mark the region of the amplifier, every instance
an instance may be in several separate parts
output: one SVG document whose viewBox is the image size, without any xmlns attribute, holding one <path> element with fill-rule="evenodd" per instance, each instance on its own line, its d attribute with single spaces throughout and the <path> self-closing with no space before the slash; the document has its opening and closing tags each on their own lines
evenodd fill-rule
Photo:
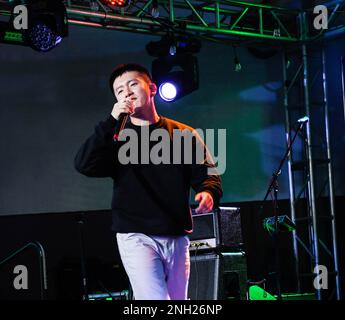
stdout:
<svg viewBox="0 0 345 320">
<path fill-rule="evenodd" d="M 193 233 L 189 236 L 191 241 L 190 250 L 210 249 L 219 248 L 240 249 L 243 245 L 241 222 L 240 209 L 236 207 L 219 207 L 218 209 L 206 214 L 196 214 L 194 209 L 192 210 L 193 224 L 194 224 Z"/>
<path fill-rule="evenodd" d="M 188 298 L 191 300 L 246 300 L 247 280 L 247 267 L 246 254 L 242 251 L 238 252 L 224 252 L 214 253 L 192 254 L 190 258 L 191 264 L 188 291 Z"/>
</svg>

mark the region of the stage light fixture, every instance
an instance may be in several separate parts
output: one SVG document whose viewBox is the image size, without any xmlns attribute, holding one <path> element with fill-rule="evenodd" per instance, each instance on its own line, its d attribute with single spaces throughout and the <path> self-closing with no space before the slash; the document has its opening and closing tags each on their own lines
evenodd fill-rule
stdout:
<svg viewBox="0 0 345 320">
<path fill-rule="evenodd" d="M 177 93 L 177 89 L 174 83 L 168 82 L 163 82 L 159 87 L 159 94 L 163 100 L 167 101 L 168 102 L 173 101 L 176 97 Z"/>
<path fill-rule="evenodd" d="M 174 43 L 172 44 L 171 45 L 169 49 L 169 54 L 171 55 L 175 55 L 177 51 L 176 45 Z"/>
<path fill-rule="evenodd" d="M 234 71 L 236 72 L 240 72 L 242 70 L 242 66 L 238 57 L 236 48 L 235 46 L 233 47 L 234 53 Z"/>
<path fill-rule="evenodd" d="M 128 6 L 130 2 L 130 0 L 101 0 L 102 3 L 109 6 L 116 7 L 122 7 L 120 8 Z"/>
<path fill-rule="evenodd" d="M 158 2 L 157 0 L 153 0 L 152 2 L 151 13 L 152 17 L 157 18 L 159 17 L 160 13 L 158 9 Z"/>
<path fill-rule="evenodd" d="M 184 36 L 178 35 L 167 34 L 157 41 L 153 41 L 149 42 L 146 46 L 147 53 L 151 56 L 156 57 L 162 57 L 167 55 L 184 54 L 194 54 L 199 52 L 201 48 L 201 42 L 197 39 Z"/>
<path fill-rule="evenodd" d="M 43 0 L 31 0 L 33 1 L 28 1 L 26 5 L 28 18 L 28 24 L 26 28 L 16 29 L 14 22 L 17 16 L 14 9 L 22 1 L 12 1 L 10 5 L 11 7 L 11 12 L 9 21 L 4 24 L 0 25 L 0 42 L 28 46 L 37 51 L 46 52 L 52 49 L 62 41 L 62 38 L 68 36 L 68 21 L 65 7 L 62 0 L 55 1 Z"/>
<path fill-rule="evenodd" d="M 28 34 L 31 46 L 37 51 L 46 52 L 50 50 L 55 47 L 55 46 L 61 42 L 62 38 L 55 33 L 51 25 L 45 23 L 45 22 L 41 21 L 37 21 L 32 28 L 31 27 Z"/>
<path fill-rule="evenodd" d="M 277 225 L 278 231 L 285 232 L 291 232 L 296 229 L 296 225 L 293 223 L 289 217 L 285 215 L 282 215 L 277 217 L 277 224 L 276 222 L 276 218 L 275 216 L 266 218 L 263 220 L 263 226 L 265 230 L 272 234 L 277 231 L 276 227 Z"/>
<path fill-rule="evenodd" d="M 196 57 L 190 54 L 177 54 L 173 56 L 169 55 L 164 57 L 159 57 L 152 62 L 152 77 L 158 88 L 159 95 L 165 102 L 173 102 L 185 96 L 198 89 L 199 83 L 198 61 Z"/>
<path fill-rule="evenodd" d="M 90 3 L 90 8 L 91 10 L 96 12 L 99 11 L 100 7 L 99 3 L 98 2 L 98 1 L 91 0 Z"/>
</svg>

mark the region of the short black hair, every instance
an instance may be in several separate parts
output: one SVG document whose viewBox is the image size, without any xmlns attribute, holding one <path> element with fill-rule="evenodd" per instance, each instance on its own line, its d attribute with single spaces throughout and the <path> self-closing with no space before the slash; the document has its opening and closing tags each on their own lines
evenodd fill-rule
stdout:
<svg viewBox="0 0 345 320">
<path fill-rule="evenodd" d="M 115 96 L 114 90 L 113 89 L 113 85 L 116 78 L 127 72 L 133 71 L 137 71 L 138 72 L 146 75 L 150 81 L 152 81 L 152 77 L 150 73 L 146 68 L 141 65 L 133 63 L 130 63 L 126 64 L 120 64 L 115 67 L 110 76 L 109 83 L 111 91 L 114 95 Z"/>
</svg>

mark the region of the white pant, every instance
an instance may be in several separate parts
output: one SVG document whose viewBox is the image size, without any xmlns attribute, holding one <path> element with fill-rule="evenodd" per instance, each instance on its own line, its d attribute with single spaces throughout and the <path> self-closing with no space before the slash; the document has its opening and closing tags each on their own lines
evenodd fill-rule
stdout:
<svg viewBox="0 0 345 320">
<path fill-rule="evenodd" d="M 133 291 L 135 300 L 187 300 L 188 283 L 190 270 L 189 247 L 190 242 L 188 236 L 148 236 L 141 233 L 116 233 L 119 251 L 123 265 L 129 278 Z"/>
</svg>

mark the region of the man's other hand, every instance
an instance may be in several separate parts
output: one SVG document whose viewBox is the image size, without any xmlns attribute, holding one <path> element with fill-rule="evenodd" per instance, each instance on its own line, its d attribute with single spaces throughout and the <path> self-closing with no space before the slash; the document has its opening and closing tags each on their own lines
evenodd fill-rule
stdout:
<svg viewBox="0 0 345 320">
<path fill-rule="evenodd" d="M 206 213 L 212 211 L 214 202 L 213 203 L 213 198 L 211 194 L 209 192 L 203 191 L 205 192 L 201 192 L 195 195 L 195 201 L 199 202 L 199 206 L 195 209 L 195 211 L 197 214 L 202 213 Z"/>
</svg>

